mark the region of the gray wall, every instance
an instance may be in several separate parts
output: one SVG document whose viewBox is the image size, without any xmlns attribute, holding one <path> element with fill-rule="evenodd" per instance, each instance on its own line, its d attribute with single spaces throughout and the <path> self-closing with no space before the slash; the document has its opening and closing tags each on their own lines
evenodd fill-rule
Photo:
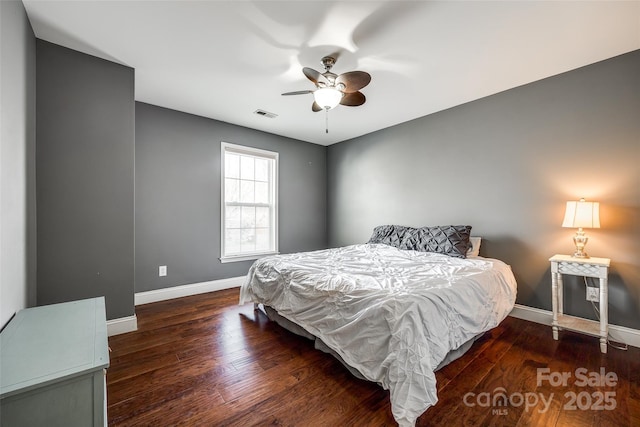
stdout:
<svg viewBox="0 0 640 427">
<path fill-rule="evenodd" d="M 253 261 L 220 264 L 220 148 L 221 141 L 279 152 L 279 249 L 281 253 L 312 250 L 326 248 L 326 148 L 214 120 L 142 103 L 136 103 L 135 193 L 136 207 L 136 272 L 135 291 L 140 292 L 187 284 L 245 275 Z M 166 277 L 158 277 L 159 265 L 167 265 L 168 273 Z"/>
<path fill-rule="evenodd" d="M 39 40 L 37 44 L 37 140 L 36 145 L 38 244 L 37 263 L 38 272 L 37 301 L 40 305 L 105 295 L 108 320 L 133 315 L 134 259 L 134 75 L 133 69 Z"/>
<path fill-rule="evenodd" d="M 35 304 L 36 287 L 35 250 L 35 112 L 36 105 L 35 90 L 35 37 L 21 1 L 0 1 L 0 62 L 2 66 L 0 74 L 0 259 L 0 329 L 19 310 Z"/>
<path fill-rule="evenodd" d="M 572 254 L 574 230 L 561 228 L 565 202 L 583 197 L 601 202 L 601 229 L 586 231 L 590 238 L 586 251 L 592 255 L 611 258 L 610 293 L 610 322 L 624 326 L 640 329 L 640 102 L 640 50 L 569 72 L 329 147 L 328 154 L 328 213 L 329 245 L 336 246 L 366 241 L 375 225 L 391 223 L 409 225 L 468 224 L 473 226 L 472 234 L 484 237 L 480 255 L 502 259 L 511 265 L 518 281 L 518 303 L 551 310 L 549 257 L 556 253 Z M 593 317 L 593 309 L 585 301 L 583 285 L 568 279 L 567 312 Z"/>
</svg>

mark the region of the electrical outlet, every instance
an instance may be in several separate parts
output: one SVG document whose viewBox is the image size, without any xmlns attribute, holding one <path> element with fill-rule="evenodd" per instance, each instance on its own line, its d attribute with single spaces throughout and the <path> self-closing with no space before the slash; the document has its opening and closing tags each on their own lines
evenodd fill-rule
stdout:
<svg viewBox="0 0 640 427">
<path fill-rule="evenodd" d="M 590 286 L 586 287 L 587 293 L 586 297 L 587 301 L 599 302 L 599 288 L 595 287 L 588 287 Z"/>
<path fill-rule="evenodd" d="M 167 276 L 167 266 L 159 266 L 159 276 L 162 277 Z"/>
</svg>

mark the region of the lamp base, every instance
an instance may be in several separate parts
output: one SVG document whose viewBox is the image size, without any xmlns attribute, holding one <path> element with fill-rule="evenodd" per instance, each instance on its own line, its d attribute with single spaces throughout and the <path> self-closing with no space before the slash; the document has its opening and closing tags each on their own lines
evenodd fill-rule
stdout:
<svg viewBox="0 0 640 427">
<path fill-rule="evenodd" d="M 580 227 L 573 238 L 574 243 L 576 248 L 576 252 L 572 256 L 576 258 L 590 258 L 588 254 L 584 250 L 585 247 L 588 241 L 588 237 L 585 234 L 582 228 Z"/>
</svg>

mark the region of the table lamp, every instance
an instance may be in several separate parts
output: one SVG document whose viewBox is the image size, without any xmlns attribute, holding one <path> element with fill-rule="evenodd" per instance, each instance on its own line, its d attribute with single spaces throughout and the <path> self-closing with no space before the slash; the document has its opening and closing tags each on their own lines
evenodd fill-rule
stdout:
<svg viewBox="0 0 640 427">
<path fill-rule="evenodd" d="M 582 197 L 579 201 L 567 201 L 565 215 L 562 227 L 571 228 L 578 228 L 578 230 L 573 238 L 576 250 L 572 257 L 581 258 L 589 258 L 588 254 L 584 251 L 588 238 L 584 233 L 583 228 L 600 228 L 599 209 L 599 202 L 588 202 Z"/>
</svg>

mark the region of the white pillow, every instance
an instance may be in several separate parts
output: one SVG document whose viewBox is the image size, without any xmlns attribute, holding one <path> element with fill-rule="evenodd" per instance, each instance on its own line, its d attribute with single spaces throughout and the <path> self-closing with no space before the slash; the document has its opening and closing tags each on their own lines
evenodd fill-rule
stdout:
<svg viewBox="0 0 640 427">
<path fill-rule="evenodd" d="M 479 256 L 479 254 L 481 243 L 481 237 L 471 237 L 469 238 L 470 242 L 470 245 L 468 250 L 466 254 L 466 257 L 475 257 Z"/>
</svg>

